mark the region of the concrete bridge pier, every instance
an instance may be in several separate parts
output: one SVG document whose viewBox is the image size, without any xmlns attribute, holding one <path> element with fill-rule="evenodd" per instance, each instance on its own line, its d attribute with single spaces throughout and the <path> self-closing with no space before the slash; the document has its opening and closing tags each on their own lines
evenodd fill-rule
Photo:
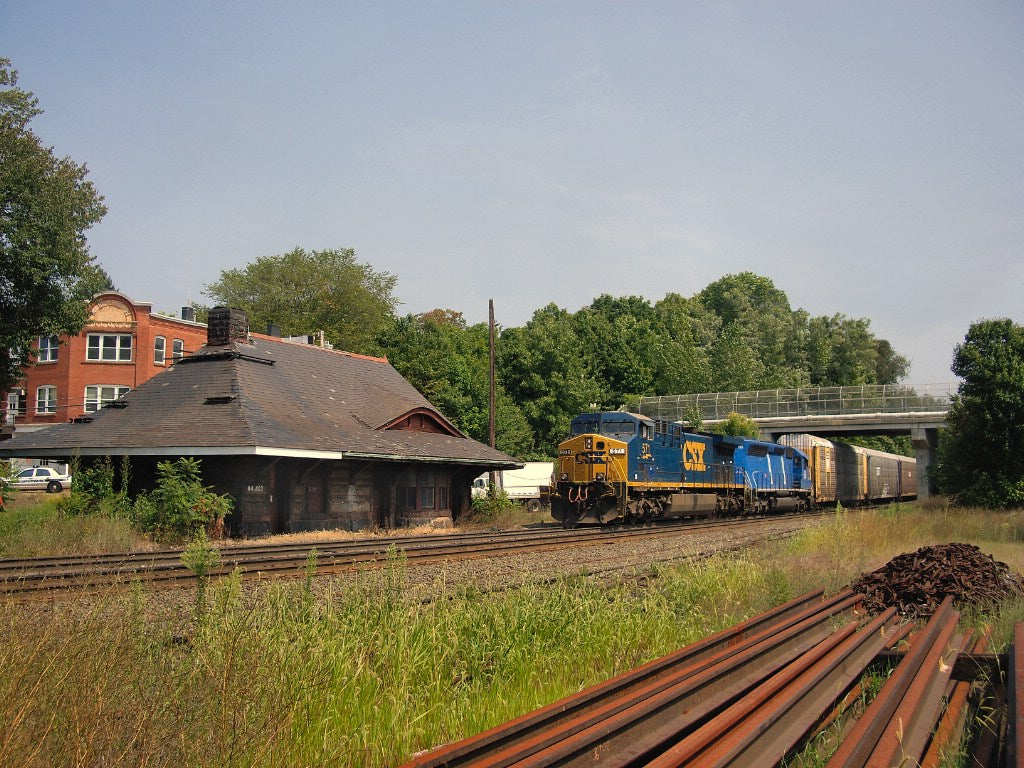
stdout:
<svg viewBox="0 0 1024 768">
<path fill-rule="evenodd" d="M 918 500 L 930 498 L 932 485 L 932 472 L 935 464 L 938 439 L 938 429 L 933 427 L 913 426 L 911 430 L 911 441 L 915 451 L 918 493 Z"/>
</svg>

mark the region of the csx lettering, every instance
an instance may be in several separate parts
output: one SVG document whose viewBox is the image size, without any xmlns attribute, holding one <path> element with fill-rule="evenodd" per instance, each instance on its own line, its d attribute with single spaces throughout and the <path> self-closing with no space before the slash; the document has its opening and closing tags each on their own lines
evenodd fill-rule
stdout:
<svg viewBox="0 0 1024 768">
<path fill-rule="evenodd" d="M 692 441 L 686 441 L 683 447 L 683 461 L 685 469 L 692 471 L 706 471 L 706 466 L 704 459 L 704 453 L 707 446 L 703 443 Z"/>
</svg>

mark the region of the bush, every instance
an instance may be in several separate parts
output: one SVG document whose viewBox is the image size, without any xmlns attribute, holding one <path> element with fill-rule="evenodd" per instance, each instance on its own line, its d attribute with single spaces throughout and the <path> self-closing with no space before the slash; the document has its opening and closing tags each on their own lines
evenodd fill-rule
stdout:
<svg viewBox="0 0 1024 768">
<path fill-rule="evenodd" d="M 491 521 L 500 514 L 510 512 L 516 508 L 516 502 L 511 500 L 503 489 L 489 485 L 486 494 L 479 496 L 473 496 L 470 515 L 472 521 L 479 522 Z"/>
<path fill-rule="evenodd" d="M 70 494 L 58 502 L 58 510 L 64 515 L 103 514 L 113 517 L 124 516 L 131 512 L 131 503 L 127 490 L 130 474 L 130 460 L 128 456 L 122 457 L 120 472 L 120 483 L 114 482 L 117 476 L 111 456 L 107 456 L 84 467 L 76 456 L 72 459 L 70 471 L 72 480 Z"/>
<path fill-rule="evenodd" d="M 193 457 L 182 457 L 175 461 L 158 462 L 157 467 L 157 487 L 151 492 L 136 499 L 134 506 L 135 518 L 140 527 L 162 539 L 190 539 L 203 532 L 212 538 L 220 538 L 223 534 L 223 519 L 231 512 L 233 504 L 229 495 L 218 495 L 211 488 L 202 485 L 200 473 L 200 460 Z"/>
</svg>

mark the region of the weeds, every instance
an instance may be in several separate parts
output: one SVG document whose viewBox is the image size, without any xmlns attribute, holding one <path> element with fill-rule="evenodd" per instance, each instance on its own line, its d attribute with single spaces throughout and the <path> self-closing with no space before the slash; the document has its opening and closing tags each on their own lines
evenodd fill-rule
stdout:
<svg viewBox="0 0 1024 768">
<path fill-rule="evenodd" d="M 739 557 L 723 557 L 677 567 L 653 566 L 639 575 L 609 584 L 579 576 L 564 576 L 549 583 L 493 593 L 439 574 L 425 603 L 409 583 L 406 562 L 393 550 L 385 567 L 342 580 L 323 578 L 312 551 L 302 579 L 242 584 L 238 573 L 205 586 L 201 622 L 192 616 L 153 612 L 160 595 L 136 586 L 123 596 L 109 595 L 86 612 L 59 605 L 47 609 L 0 605 L 0 717 L 7 726 L 0 738 L 0 763 L 27 766 L 86 764 L 128 765 L 296 766 L 334 764 L 370 768 L 401 763 L 416 751 L 491 727 L 725 628 L 811 588 L 859 575 L 853 572 L 938 537 L 1016 549 L 1020 571 L 1019 517 L 972 518 L 968 513 L 901 507 L 868 514 L 840 510 L 816 530 Z M 1023 602 L 1003 607 L 1008 627 L 1024 611 Z M 208 544 L 196 544 L 198 564 L 208 575 L 212 566 L 202 551 Z"/>
</svg>

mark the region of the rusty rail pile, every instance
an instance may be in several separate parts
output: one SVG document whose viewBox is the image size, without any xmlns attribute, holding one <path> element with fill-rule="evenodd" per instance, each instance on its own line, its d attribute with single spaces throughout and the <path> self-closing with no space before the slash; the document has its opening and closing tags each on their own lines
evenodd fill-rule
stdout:
<svg viewBox="0 0 1024 768">
<path fill-rule="evenodd" d="M 998 657 L 984 653 L 986 637 L 959 636 L 952 597 L 945 598 L 926 624 L 903 617 L 892 607 L 873 617 L 865 611 L 862 596 L 848 590 L 830 598 L 814 592 L 713 636 L 481 734 L 416 755 L 404 768 L 590 766 L 667 768 L 677 766 L 770 766 L 811 745 L 824 743 L 834 753 L 827 766 L 938 766 L 944 751 L 958 744 L 969 714 L 983 707 L 988 725 L 972 743 L 979 766 L 1009 766 L 1022 753 L 1015 721 L 1024 714 L 1024 625 L 1018 628 L 1017 642 L 1009 655 L 1009 702 Z M 860 684 L 866 672 L 877 667 L 892 673 L 873 697 L 861 696 Z M 1009 738 L 1003 738 L 1009 714 Z"/>
<path fill-rule="evenodd" d="M 961 543 L 952 543 L 923 547 L 914 552 L 896 556 L 880 569 L 865 575 L 851 585 L 851 589 L 864 596 L 868 610 L 881 610 L 889 606 L 896 606 L 902 616 L 932 616 L 945 596 L 952 596 L 957 603 L 990 606 L 1022 591 L 1022 578 L 1011 571 L 1008 566 L 983 553 L 977 546 Z"/>
</svg>

